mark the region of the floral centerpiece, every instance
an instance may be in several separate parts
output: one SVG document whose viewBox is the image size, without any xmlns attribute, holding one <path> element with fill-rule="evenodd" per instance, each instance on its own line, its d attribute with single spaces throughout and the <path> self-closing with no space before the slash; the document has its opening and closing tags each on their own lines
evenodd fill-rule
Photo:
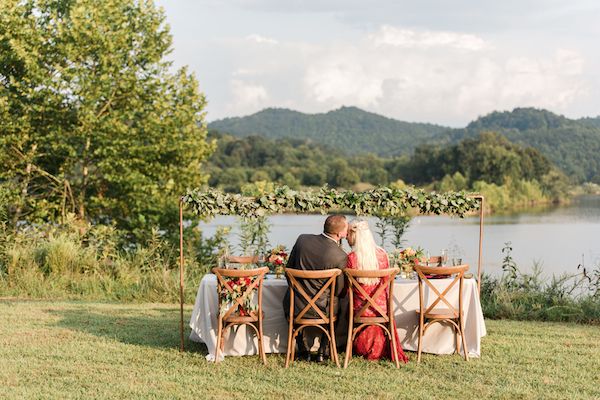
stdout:
<svg viewBox="0 0 600 400">
<path fill-rule="evenodd" d="M 396 250 L 391 254 L 390 259 L 390 263 L 393 267 L 397 267 L 401 269 L 401 273 L 405 278 L 413 274 L 415 265 L 419 263 L 420 260 L 424 258 L 424 250 L 420 247 L 416 249 L 409 247 L 402 250 Z"/>
<path fill-rule="evenodd" d="M 227 306 L 234 303 L 237 299 L 242 297 L 246 290 L 246 288 L 252 284 L 252 278 L 248 277 L 233 278 L 225 277 L 225 281 L 231 290 L 225 289 L 221 291 L 220 296 L 221 307 L 220 308 L 222 315 L 228 310 Z M 253 295 L 249 294 L 243 301 L 243 307 L 238 305 L 238 311 L 241 316 L 245 316 L 249 314 L 250 311 L 257 311 L 257 305 L 253 301 Z"/>
<path fill-rule="evenodd" d="M 289 256 L 286 249 L 284 245 L 279 245 L 274 248 L 270 250 L 265 254 L 264 261 L 264 265 L 269 267 L 270 271 L 274 273 L 279 277 L 283 272 L 284 268 L 287 263 Z"/>
</svg>

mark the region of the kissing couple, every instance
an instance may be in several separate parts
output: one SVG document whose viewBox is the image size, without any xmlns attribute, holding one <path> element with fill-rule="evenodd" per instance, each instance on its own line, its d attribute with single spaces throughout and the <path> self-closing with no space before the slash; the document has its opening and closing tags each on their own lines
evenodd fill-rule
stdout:
<svg viewBox="0 0 600 400">
<path fill-rule="evenodd" d="M 343 269 L 373 270 L 389 268 L 388 256 L 384 249 L 376 245 L 374 238 L 367 221 L 358 219 L 353 220 L 349 223 L 344 215 L 331 215 L 326 218 L 322 234 L 303 234 L 298 237 L 290 254 L 286 268 L 310 271 L 336 268 Z M 381 328 L 377 326 L 368 326 L 359 333 L 353 343 L 353 353 L 371 360 L 385 358 L 398 359 L 406 363 L 408 360 L 398 343 L 397 354 L 391 356 L 389 341 Z M 327 336 L 317 330 L 304 333 L 305 330 L 297 336 L 296 343 L 298 357 L 309 361 L 313 359 L 321 363 L 329 357 L 329 345 Z M 336 314 L 346 307 L 340 307 L 340 302 L 344 300 L 347 290 L 343 273 L 337 278 L 334 296 L 334 309 Z M 380 285 L 380 278 L 357 278 L 366 293 L 372 296 Z M 304 286 L 305 292 L 313 298 L 320 290 L 324 284 L 323 280 L 306 280 Z M 327 310 L 329 305 L 330 287 L 316 300 L 316 305 L 323 310 Z M 361 309 L 366 301 L 362 293 L 355 289 L 353 309 L 357 311 Z M 294 315 L 300 313 L 307 305 L 306 300 L 296 294 L 294 302 Z M 283 300 L 283 305 L 286 318 L 290 319 L 290 286 L 288 281 L 288 289 Z M 319 349 L 315 357 L 309 352 L 316 337 L 319 337 Z M 387 291 L 385 296 L 379 296 L 376 303 L 384 309 L 387 309 Z M 348 255 L 341 247 L 342 238 L 346 240 L 351 249 Z M 362 316 L 379 316 L 376 310 L 370 307 Z M 303 318 L 319 318 L 315 311 L 310 309 Z"/>
</svg>

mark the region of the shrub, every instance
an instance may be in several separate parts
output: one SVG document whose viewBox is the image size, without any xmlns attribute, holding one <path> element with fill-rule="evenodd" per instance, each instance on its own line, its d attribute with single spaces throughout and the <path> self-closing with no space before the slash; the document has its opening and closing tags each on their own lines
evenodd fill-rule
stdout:
<svg viewBox="0 0 600 400">
<path fill-rule="evenodd" d="M 29 226 L 10 234 L 5 230 L 0 231 L 0 283 L 0 296 L 11 296 L 45 298 L 70 298 L 104 300 L 146 301 L 174 302 L 179 300 L 178 247 L 164 238 L 157 229 L 152 229 L 146 244 L 126 245 L 122 234 L 111 226 L 83 224 L 72 218 L 59 225 L 50 224 L 33 227 Z M 225 240 L 225 232 L 220 229 L 214 237 L 205 239 L 197 228 L 189 227 L 186 236 L 186 297 L 188 301 L 194 298 L 196 286 L 202 277 L 216 261 L 218 249 Z"/>
<path fill-rule="evenodd" d="M 581 272 L 551 277 L 549 282 L 542 279 L 541 268 L 538 262 L 534 264 L 533 272 L 529 274 L 521 272 L 512 259 L 510 243 L 506 243 L 503 251 L 505 255 L 502 266 L 503 274 L 500 278 L 487 275 L 482 278 L 481 294 L 482 306 L 484 314 L 487 318 L 500 319 L 533 320 L 589 323 L 596 324 L 600 323 L 600 265 L 590 273 L 580 267 Z"/>
</svg>

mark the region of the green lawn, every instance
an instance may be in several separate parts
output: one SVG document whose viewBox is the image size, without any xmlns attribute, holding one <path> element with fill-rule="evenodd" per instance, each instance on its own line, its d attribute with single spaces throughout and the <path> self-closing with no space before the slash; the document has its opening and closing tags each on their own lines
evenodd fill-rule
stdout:
<svg viewBox="0 0 600 400">
<path fill-rule="evenodd" d="M 181 355 L 178 350 L 178 306 L 159 304 L 114 304 L 78 302 L 22 301 L 0 299 L 0 399 L 60 399 L 83 398 L 106 399 L 133 398 L 171 399 L 176 398 L 202 399 L 207 398 L 409 398 L 413 399 L 434 398 L 600 398 L 600 331 L 599 327 L 551 323 L 503 321 L 487 321 L 488 335 L 483 340 L 483 357 L 466 363 L 458 355 L 444 356 L 426 355 L 419 366 L 414 362 L 415 354 L 408 352 L 411 362 L 397 371 L 390 362 L 371 362 L 355 359 L 345 371 L 334 366 L 297 362 L 289 370 L 283 369 L 284 355 L 268 355 L 268 368 L 261 365 L 257 357 L 226 358 L 222 364 L 214 365 L 205 360 L 206 348 L 202 345 L 187 342 L 187 351 Z"/>
</svg>

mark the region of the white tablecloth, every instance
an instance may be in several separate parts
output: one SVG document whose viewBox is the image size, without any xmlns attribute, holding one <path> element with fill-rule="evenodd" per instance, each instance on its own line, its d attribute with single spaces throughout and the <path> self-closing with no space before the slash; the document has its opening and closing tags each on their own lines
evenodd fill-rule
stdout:
<svg viewBox="0 0 600 400">
<path fill-rule="evenodd" d="M 288 323 L 284 314 L 282 303 L 287 287 L 287 281 L 268 275 L 264 282 L 263 291 L 263 309 L 264 313 L 263 326 L 265 352 L 270 353 L 286 353 Z M 213 360 L 216 341 L 218 306 L 216 286 L 216 275 L 208 274 L 203 277 L 199 286 L 190 322 L 191 332 L 190 337 L 192 341 L 205 342 L 209 352 L 208 358 Z M 419 309 L 418 281 L 397 279 L 394 286 L 395 316 L 398 333 L 403 349 L 416 351 L 418 342 L 418 318 L 415 310 Z M 480 357 L 480 338 L 486 335 L 485 324 L 477 290 L 477 282 L 473 279 L 465 279 L 463 304 L 465 316 L 465 338 L 470 357 Z M 428 353 L 449 354 L 455 352 L 455 338 L 452 328 L 447 324 L 433 324 L 424 335 L 423 351 Z M 243 326 L 233 328 L 225 337 L 225 355 L 232 356 L 253 355 L 258 353 L 256 337 L 253 330 Z M 458 307 L 458 282 L 446 297 Z M 437 288 L 448 286 L 448 279 L 431 280 Z M 425 287 L 425 300 L 428 301 L 428 291 Z M 235 335 L 230 334 L 235 330 Z"/>
</svg>

